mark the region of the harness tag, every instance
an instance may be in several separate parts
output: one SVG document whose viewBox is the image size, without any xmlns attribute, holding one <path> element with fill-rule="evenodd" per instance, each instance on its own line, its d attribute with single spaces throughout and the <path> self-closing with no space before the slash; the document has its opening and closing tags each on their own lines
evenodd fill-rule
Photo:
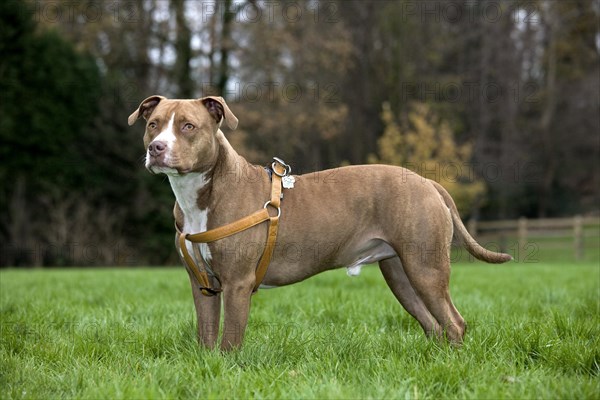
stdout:
<svg viewBox="0 0 600 400">
<path fill-rule="evenodd" d="M 291 175 L 287 175 L 281 178 L 283 179 L 281 180 L 283 188 L 287 189 L 291 189 L 294 188 L 295 180 L 295 178 Z"/>
</svg>

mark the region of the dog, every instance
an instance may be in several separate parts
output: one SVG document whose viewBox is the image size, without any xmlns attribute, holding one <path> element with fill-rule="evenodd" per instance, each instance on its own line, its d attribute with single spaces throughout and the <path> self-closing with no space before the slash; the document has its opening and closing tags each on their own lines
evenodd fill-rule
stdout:
<svg viewBox="0 0 600 400">
<path fill-rule="evenodd" d="M 453 304 L 449 292 L 451 240 L 454 234 L 475 258 L 491 263 L 502 263 L 512 259 L 511 255 L 489 251 L 478 244 L 468 233 L 448 192 L 439 184 L 401 167 L 381 165 L 350 166 L 296 176 L 287 175 L 289 166 L 281 162 L 270 169 L 250 164 L 233 149 L 220 128 L 223 123 L 234 130 L 239 122 L 222 97 L 211 96 L 187 100 L 175 100 L 156 95 L 145 98 L 127 120 L 130 126 L 143 117 L 146 121 L 144 144 L 146 151 L 145 167 L 152 173 L 167 175 L 176 199 L 174 215 L 183 250 L 177 247 L 181 257 L 186 253 L 192 261 L 185 264 L 190 278 L 197 317 L 199 341 L 208 348 L 214 348 L 218 342 L 221 306 L 225 309 L 220 348 L 225 351 L 239 347 L 242 343 L 249 316 L 251 297 L 258 283 L 263 287 L 278 287 L 302 281 L 325 270 L 347 267 L 350 274 L 357 274 L 363 265 L 377 262 L 387 284 L 399 302 L 420 324 L 426 335 L 455 344 L 462 342 L 466 327 L 465 321 Z M 257 282 L 257 267 L 271 227 L 262 222 L 211 243 L 195 244 L 186 239 L 192 235 L 224 226 L 264 208 L 270 208 L 268 217 L 279 216 L 277 239 L 264 276 Z M 268 207 L 271 191 L 278 189 L 282 192 L 280 205 Z M 291 178 L 281 190 L 273 179 L 280 176 Z M 207 283 L 203 284 L 193 265 L 200 265 Z"/>
</svg>

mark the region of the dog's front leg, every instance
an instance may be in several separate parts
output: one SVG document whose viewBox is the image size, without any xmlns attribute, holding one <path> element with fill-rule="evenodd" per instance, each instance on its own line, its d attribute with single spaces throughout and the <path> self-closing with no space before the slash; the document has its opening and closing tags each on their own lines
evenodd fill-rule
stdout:
<svg viewBox="0 0 600 400">
<path fill-rule="evenodd" d="M 238 283 L 231 285 L 224 285 L 223 289 L 224 303 L 224 320 L 223 335 L 221 345 L 222 351 L 228 351 L 241 346 L 248 320 L 251 299 L 254 282 L 254 278 L 245 283 Z"/>
<path fill-rule="evenodd" d="M 210 349 L 214 348 L 218 337 L 219 331 L 221 300 L 221 295 L 209 297 L 203 295 L 200 290 L 196 279 L 193 274 L 188 271 L 189 278 L 191 283 L 197 319 L 198 339 L 200 343 Z"/>
</svg>

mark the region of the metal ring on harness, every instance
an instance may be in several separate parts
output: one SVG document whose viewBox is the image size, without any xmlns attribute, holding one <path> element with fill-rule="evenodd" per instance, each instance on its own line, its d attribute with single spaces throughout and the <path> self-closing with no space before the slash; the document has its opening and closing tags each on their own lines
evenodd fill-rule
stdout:
<svg viewBox="0 0 600 400">
<path fill-rule="evenodd" d="M 265 210 L 270 204 L 273 208 L 276 208 L 277 210 L 277 216 L 275 217 L 279 218 L 281 215 L 281 209 L 280 207 L 276 207 L 272 205 L 271 205 L 271 201 L 267 201 L 264 205 Z"/>
<path fill-rule="evenodd" d="M 273 157 L 273 163 L 271 164 L 271 168 L 274 174 L 275 173 L 278 177 L 283 177 L 287 176 L 291 174 L 291 166 L 285 163 L 284 161 L 277 157 Z M 275 168 L 275 164 L 277 163 L 284 167 L 285 171 L 282 174 L 278 173 L 276 169 Z"/>
</svg>

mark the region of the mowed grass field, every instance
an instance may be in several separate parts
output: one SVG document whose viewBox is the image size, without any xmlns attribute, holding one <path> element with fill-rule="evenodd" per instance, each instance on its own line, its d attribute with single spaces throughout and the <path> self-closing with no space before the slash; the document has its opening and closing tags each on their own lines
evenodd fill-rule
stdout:
<svg viewBox="0 0 600 400">
<path fill-rule="evenodd" d="M 197 347 L 193 306 L 188 279 L 184 269 L 7 270 L 0 272 L 0 398 L 63 398 L 92 399 L 115 398 L 406 398 L 456 398 L 491 399 L 556 398 L 599 399 L 600 391 L 600 268 L 597 262 L 578 264 L 514 263 L 494 266 L 478 262 L 453 265 L 451 290 L 455 304 L 470 325 L 462 348 L 439 345 L 425 338 L 418 324 L 397 303 L 376 267 L 366 267 L 358 278 L 347 277 L 344 270 L 331 271 L 294 286 L 257 292 L 253 299 L 250 322 L 243 349 L 227 354 Z"/>
</svg>

